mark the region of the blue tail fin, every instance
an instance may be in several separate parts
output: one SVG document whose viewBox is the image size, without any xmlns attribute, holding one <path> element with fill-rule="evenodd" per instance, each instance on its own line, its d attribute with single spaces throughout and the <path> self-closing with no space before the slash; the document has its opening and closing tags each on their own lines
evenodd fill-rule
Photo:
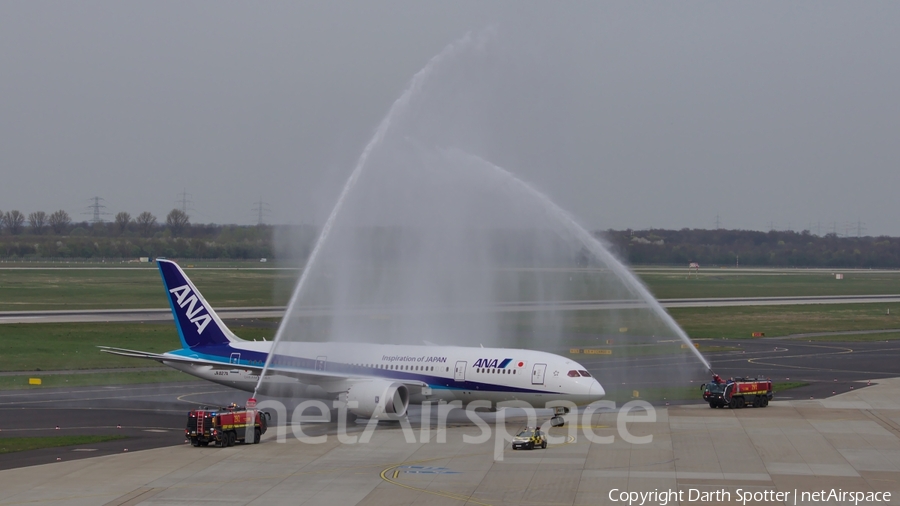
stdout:
<svg viewBox="0 0 900 506">
<path fill-rule="evenodd" d="M 228 329 L 177 264 L 171 261 L 161 259 L 157 261 L 183 347 L 188 348 L 221 345 L 240 340 Z"/>
</svg>

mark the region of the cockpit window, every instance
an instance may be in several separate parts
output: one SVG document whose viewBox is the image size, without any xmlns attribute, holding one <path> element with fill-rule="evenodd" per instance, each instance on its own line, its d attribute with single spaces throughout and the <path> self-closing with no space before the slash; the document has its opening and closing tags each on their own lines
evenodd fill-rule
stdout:
<svg viewBox="0 0 900 506">
<path fill-rule="evenodd" d="M 568 377 L 578 377 L 580 376 L 578 371 L 574 370 L 570 370 L 567 374 Z"/>
<path fill-rule="evenodd" d="M 591 375 L 588 371 L 582 370 L 577 371 L 579 372 L 582 377 L 591 377 Z"/>
</svg>

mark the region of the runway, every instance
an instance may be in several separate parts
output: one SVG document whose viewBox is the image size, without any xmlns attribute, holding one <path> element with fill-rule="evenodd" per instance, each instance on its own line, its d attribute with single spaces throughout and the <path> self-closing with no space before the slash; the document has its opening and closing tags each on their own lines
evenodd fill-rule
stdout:
<svg viewBox="0 0 900 506">
<path fill-rule="evenodd" d="M 149 308 L 143 309 L 26 311 L 0 311 L 0 324 L 44 323 L 127 322 L 164 321 L 173 319 L 169 308 Z M 829 304 L 892 303 L 900 302 L 900 294 L 892 295 L 775 297 L 697 298 L 659 299 L 659 303 L 666 308 L 755 306 Z M 641 300 L 576 300 L 549 303 L 541 302 L 516 302 L 499 304 L 485 308 L 433 308 L 435 313 L 520 312 L 545 311 L 586 311 L 631 309 L 649 307 Z M 380 316 L 403 313 L 410 310 L 388 306 L 370 305 L 337 310 L 327 306 L 300 307 L 296 311 L 297 316 L 325 316 L 339 314 L 366 316 Z M 249 307 L 215 308 L 216 313 L 223 319 L 283 318 L 285 307 Z M 417 308 L 416 313 L 429 310 L 426 308 Z"/>
</svg>

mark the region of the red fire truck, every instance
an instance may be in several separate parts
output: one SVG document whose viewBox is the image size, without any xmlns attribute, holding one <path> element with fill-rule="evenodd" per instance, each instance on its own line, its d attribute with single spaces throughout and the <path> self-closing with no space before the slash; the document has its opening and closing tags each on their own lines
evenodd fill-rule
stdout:
<svg viewBox="0 0 900 506">
<path fill-rule="evenodd" d="M 728 407 L 735 409 L 746 407 L 766 407 L 773 396 L 771 379 L 749 378 L 732 378 L 726 381 L 716 375 L 712 382 L 703 385 L 703 399 L 709 404 L 710 408 L 721 408 Z"/>
<path fill-rule="evenodd" d="M 185 436 L 190 439 L 192 446 L 207 446 L 211 443 L 221 447 L 232 446 L 237 442 L 256 444 L 260 442 L 260 436 L 266 432 L 270 417 L 269 413 L 237 406 L 233 403 L 231 406 L 217 409 L 202 409 L 194 410 L 189 413 L 185 432 Z"/>
</svg>

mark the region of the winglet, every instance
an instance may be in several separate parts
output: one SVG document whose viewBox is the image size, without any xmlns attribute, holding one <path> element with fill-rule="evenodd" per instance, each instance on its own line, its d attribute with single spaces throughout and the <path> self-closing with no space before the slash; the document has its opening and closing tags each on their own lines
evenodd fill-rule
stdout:
<svg viewBox="0 0 900 506">
<path fill-rule="evenodd" d="M 241 341 L 224 324 L 179 266 L 171 261 L 161 259 L 157 261 L 183 347 L 190 348 L 219 345 L 225 345 L 230 342 Z"/>
</svg>

